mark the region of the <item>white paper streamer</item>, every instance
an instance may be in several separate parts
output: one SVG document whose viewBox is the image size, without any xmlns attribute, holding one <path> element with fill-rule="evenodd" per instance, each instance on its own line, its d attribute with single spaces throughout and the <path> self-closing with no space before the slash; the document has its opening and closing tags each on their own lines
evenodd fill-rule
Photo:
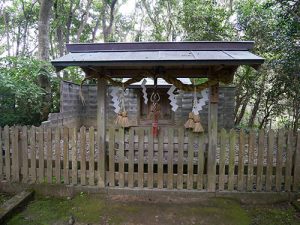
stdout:
<svg viewBox="0 0 300 225">
<path fill-rule="evenodd" d="M 175 112 L 178 108 L 177 101 L 175 96 L 173 92 L 174 92 L 176 88 L 173 84 L 168 91 L 167 94 L 168 92 L 169 97 L 168 99 L 170 100 L 170 104 L 172 107 L 172 111 L 174 111 Z"/>
<path fill-rule="evenodd" d="M 114 111 L 115 113 L 119 113 L 120 109 L 120 99 L 118 95 L 119 95 L 119 88 L 117 88 L 113 87 L 111 92 L 110 95 L 112 96 L 113 106 L 115 108 Z"/>
<path fill-rule="evenodd" d="M 146 105 L 148 103 L 148 99 L 145 85 L 147 83 L 146 79 L 144 79 L 141 85 L 143 94 L 144 102 Z"/>
<path fill-rule="evenodd" d="M 192 110 L 195 115 L 198 115 L 199 113 L 199 111 L 201 111 L 203 107 L 206 103 L 208 100 L 208 90 L 206 89 L 201 91 L 202 99 L 201 97 L 198 101 L 196 96 L 194 96 L 194 100 L 196 103 L 195 105 L 194 103 L 193 109 L 194 110 Z"/>
</svg>

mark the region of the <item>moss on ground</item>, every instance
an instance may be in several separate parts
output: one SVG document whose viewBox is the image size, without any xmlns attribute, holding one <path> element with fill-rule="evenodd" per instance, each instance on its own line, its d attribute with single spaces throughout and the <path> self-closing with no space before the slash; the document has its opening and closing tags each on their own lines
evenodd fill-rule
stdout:
<svg viewBox="0 0 300 225">
<path fill-rule="evenodd" d="M 280 204 L 268 205 L 252 206 L 248 206 L 247 209 L 248 213 L 251 217 L 252 218 L 251 223 L 251 225 L 258 225 L 262 224 L 267 225 L 300 225 L 300 216 L 295 209 L 295 208 L 288 203 L 284 203 Z"/>
<path fill-rule="evenodd" d="M 66 199 L 48 198 L 38 196 L 28 206 L 25 210 L 12 218 L 7 225 L 19 225 L 24 224 L 33 225 L 48 225 L 55 224 L 59 225 L 65 223 L 72 214 L 78 224 L 108 224 L 112 225 L 131 224 L 169 224 L 173 225 L 200 224 L 245 225 L 254 225 L 258 224 L 271 225 L 300 225 L 299 220 L 296 216 L 296 211 L 288 204 L 261 206 L 241 206 L 237 201 L 226 198 L 216 198 L 198 203 L 186 203 L 182 204 L 170 203 L 121 202 L 113 201 L 107 201 L 102 195 L 88 195 L 83 193 L 70 200 Z"/>
</svg>

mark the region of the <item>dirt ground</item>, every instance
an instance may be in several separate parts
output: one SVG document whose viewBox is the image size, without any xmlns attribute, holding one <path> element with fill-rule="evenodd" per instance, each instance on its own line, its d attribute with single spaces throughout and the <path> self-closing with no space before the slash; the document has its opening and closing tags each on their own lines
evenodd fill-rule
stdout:
<svg viewBox="0 0 300 225">
<path fill-rule="evenodd" d="M 103 195 L 89 195 L 82 193 L 72 199 L 62 199 L 38 196 L 21 212 L 13 217 L 6 225 L 63 225 L 67 224 L 84 225 L 150 225 L 154 224 L 173 225 L 212 225 L 216 224 L 221 225 L 254 225 L 258 224 L 269 225 L 300 225 L 300 215 L 291 204 L 285 203 L 274 205 L 243 205 L 231 199 L 225 198 L 215 198 L 197 203 L 163 203 L 110 200 L 105 199 Z"/>
</svg>

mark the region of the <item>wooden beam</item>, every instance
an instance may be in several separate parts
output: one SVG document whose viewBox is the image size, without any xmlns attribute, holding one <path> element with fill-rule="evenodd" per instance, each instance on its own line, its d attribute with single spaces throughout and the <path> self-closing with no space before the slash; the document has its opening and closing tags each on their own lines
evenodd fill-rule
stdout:
<svg viewBox="0 0 300 225">
<path fill-rule="evenodd" d="M 104 188 L 105 186 L 105 151 L 106 147 L 105 144 L 106 136 L 105 138 L 106 132 L 106 101 L 107 83 L 105 79 L 99 78 L 98 77 L 97 90 L 97 134 L 98 146 L 99 150 L 98 163 L 99 179 L 98 184 L 100 188 Z"/>
<path fill-rule="evenodd" d="M 188 67 L 180 67 L 182 66 L 176 67 L 165 68 L 163 67 L 159 70 L 165 75 L 174 77 L 179 78 L 207 78 L 209 75 L 209 71 L 212 70 L 213 74 L 220 76 L 229 76 L 232 78 L 238 66 L 227 66 L 221 65 L 217 67 L 210 67 L 207 65 L 203 65 L 201 68 L 197 67 L 198 68 Z M 139 75 L 151 76 L 157 75 L 157 71 L 158 71 L 157 67 L 144 67 L 146 68 L 141 67 L 137 69 L 128 67 L 129 68 L 119 67 L 108 68 L 100 67 L 81 67 L 86 72 L 86 76 L 91 75 L 98 77 L 101 77 L 101 75 L 105 75 L 109 76 L 113 78 L 128 78 L 133 77 Z M 212 78 L 215 76 L 211 76 Z"/>
<path fill-rule="evenodd" d="M 215 85 L 211 87 L 210 88 L 210 94 L 208 122 L 208 137 L 209 141 L 208 145 L 207 166 L 207 189 L 210 193 L 215 191 L 216 183 L 216 159 L 217 137 L 217 131 L 218 109 L 218 101 L 219 89 L 219 85 Z"/>
</svg>

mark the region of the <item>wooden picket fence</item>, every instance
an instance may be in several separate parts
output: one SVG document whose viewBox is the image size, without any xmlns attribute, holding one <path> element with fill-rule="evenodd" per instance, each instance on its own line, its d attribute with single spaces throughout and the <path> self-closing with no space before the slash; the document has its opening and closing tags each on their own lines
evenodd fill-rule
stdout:
<svg viewBox="0 0 300 225">
<path fill-rule="evenodd" d="M 207 173 L 207 163 L 208 139 L 207 134 L 196 134 L 182 128 L 167 127 L 161 128 L 158 138 L 153 138 L 150 128 L 134 127 L 128 130 L 112 128 L 108 130 L 105 163 L 106 183 L 107 187 L 132 188 L 142 188 L 202 190 L 207 190 L 208 185 Z M 32 127 L 5 127 L 0 129 L 0 147 L 2 151 L 2 160 L 0 160 L 0 179 L 10 182 L 37 183 L 51 183 L 96 186 L 99 179 L 99 166 L 100 161 L 95 129 L 82 127 L 79 131 L 74 128 L 60 127 L 54 128 Z M 234 130 L 226 131 L 222 129 L 218 136 L 215 164 L 216 171 L 214 179 L 215 191 L 300 191 L 300 134 L 296 135 L 289 131 L 282 130 L 275 132 L 271 130 L 266 134 L 264 130 L 247 132 Z"/>
</svg>

